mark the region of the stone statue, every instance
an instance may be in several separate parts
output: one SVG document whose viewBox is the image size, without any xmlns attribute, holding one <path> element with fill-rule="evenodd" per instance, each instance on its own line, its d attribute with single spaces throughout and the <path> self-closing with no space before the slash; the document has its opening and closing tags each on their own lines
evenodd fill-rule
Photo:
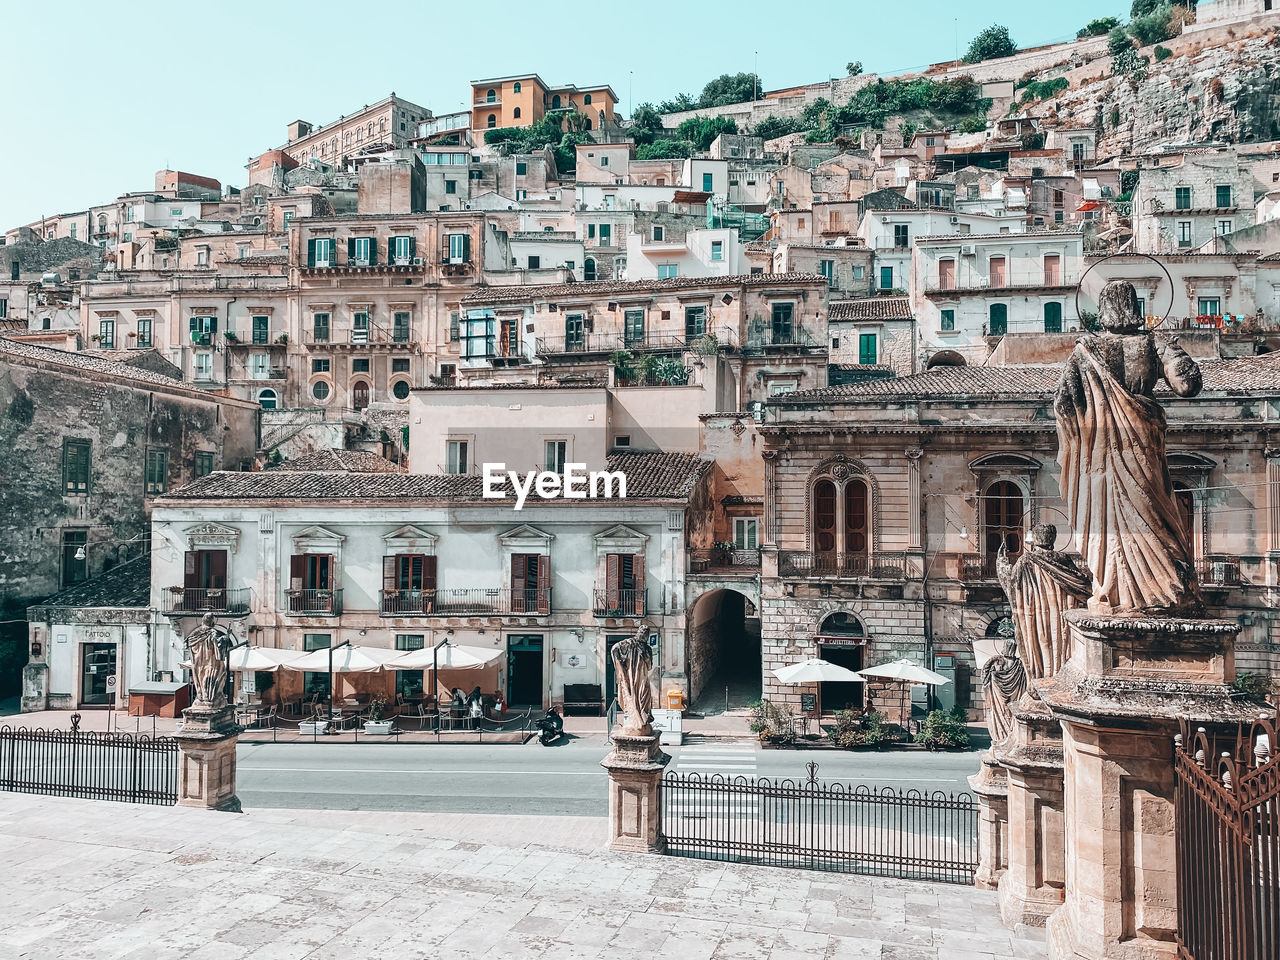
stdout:
<svg viewBox="0 0 1280 960">
<path fill-rule="evenodd" d="M 653 706 L 653 696 L 650 678 L 652 663 L 652 653 L 649 641 L 650 626 L 642 624 L 636 634 L 614 645 L 611 651 L 620 704 L 626 715 L 623 733 L 633 736 L 648 736 L 652 734 Z"/>
<path fill-rule="evenodd" d="M 1007 739 L 1013 728 L 1012 705 L 1020 699 L 1028 688 L 1027 670 L 1018 655 L 1018 645 L 1016 636 L 1010 636 L 1005 639 L 1002 653 L 989 659 L 982 669 L 982 677 L 985 694 L 986 718 L 993 746 Z"/>
<path fill-rule="evenodd" d="M 1124 280 L 1108 281 L 1098 300 L 1103 333 L 1082 335 L 1066 364 L 1055 398 L 1062 491 L 1078 549 L 1093 577 L 1091 608 L 1100 612 L 1192 613 L 1202 609 L 1193 561 L 1172 495 L 1165 448 L 1166 419 L 1153 393 L 1162 377 L 1178 397 L 1194 397 L 1202 387 L 1201 370 L 1175 340 L 1146 331 L 1133 286 Z"/>
<path fill-rule="evenodd" d="M 226 690 L 227 672 L 225 659 L 229 642 L 225 634 L 219 634 L 214 628 L 213 614 L 205 613 L 200 624 L 185 637 L 185 645 L 192 667 L 195 701 L 193 706 L 216 709 L 227 705 Z"/>
<path fill-rule="evenodd" d="M 997 559 L 997 575 L 1010 604 L 1019 656 L 1030 679 L 1046 678 L 1055 674 L 1070 655 L 1067 627 L 1062 614 L 1081 605 L 1089 598 L 1090 586 L 1088 575 L 1081 572 L 1072 559 L 1054 549 L 1057 530 L 1053 524 L 1039 523 L 1033 527 L 1025 551 L 1011 564 L 1008 559 L 1006 547 L 1002 544 Z"/>
</svg>

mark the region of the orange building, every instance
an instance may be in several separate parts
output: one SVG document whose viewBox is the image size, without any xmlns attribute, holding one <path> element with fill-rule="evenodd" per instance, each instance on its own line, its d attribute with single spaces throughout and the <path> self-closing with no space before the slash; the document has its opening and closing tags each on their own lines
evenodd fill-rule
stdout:
<svg viewBox="0 0 1280 960">
<path fill-rule="evenodd" d="M 601 125 L 615 123 L 615 110 L 619 99 L 609 85 L 579 86 L 575 85 L 549 86 L 536 74 L 525 75 L 472 81 L 471 129 L 478 131 L 495 128 L 532 126 L 548 114 L 577 112 L 585 115 L 588 129 L 598 129 Z"/>
</svg>

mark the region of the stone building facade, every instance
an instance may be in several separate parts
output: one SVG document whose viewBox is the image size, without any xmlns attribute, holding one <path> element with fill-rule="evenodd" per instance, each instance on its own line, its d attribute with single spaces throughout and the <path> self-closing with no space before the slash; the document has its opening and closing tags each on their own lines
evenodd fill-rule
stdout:
<svg viewBox="0 0 1280 960">
<path fill-rule="evenodd" d="M 798 706 L 801 689 L 772 682 L 773 668 L 815 655 L 856 667 L 906 657 L 955 672 L 952 696 L 975 716 L 982 711 L 973 642 L 997 634 L 1008 607 L 995 576 L 994 559 L 1002 542 L 1016 556 L 1034 522 L 1056 523 L 1061 550 L 1070 543 L 1059 489 L 1052 399 L 1059 366 L 941 367 L 910 377 L 834 387 L 774 398 L 761 425 L 766 484 L 761 605 L 764 695 Z M 1193 539 L 1198 570 L 1210 616 L 1226 616 L 1243 624 L 1236 655 L 1239 670 L 1273 674 L 1280 667 L 1276 551 L 1280 544 L 1280 468 L 1273 426 L 1280 401 L 1280 357 L 1201 360 L 1206 387 L 1197 399 L 1168 399 L 1170 468 L 1176 496 Z M 892 709 L 895 695 L 869 691 L 874 704 Z"/>
</svg>

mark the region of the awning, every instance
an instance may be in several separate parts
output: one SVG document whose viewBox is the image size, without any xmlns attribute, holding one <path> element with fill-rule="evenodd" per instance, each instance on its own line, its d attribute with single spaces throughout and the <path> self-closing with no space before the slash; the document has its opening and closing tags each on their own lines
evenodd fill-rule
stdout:
<svg viewBox="0 0 1280 960">
<path fill-rule="evenodd" d="M 1087 201 L 1083 201 L 1077 208 L 1078 213 L 1097 209 L 1102 205 L 1095 201 L 1089 200 Z"/>
<path fill-rule="evenodd" d="M 400 655 L 399 651 L 383 648 L 352 645 L 334 649 L 321 648 L 283 665 L 286 669 L 301 672 L 329 672 L 332 655 L 332 672 L 337 673 L 374 672 L 383 669 L 387 662 Z"/>
<path fill-rule="evenodd" d="M 407 670 L 426 670 L 435 667 L 442 670 L 480 669 L 490 665 L 504 654 L 504 649 L 449 644 L 434 648 L 424 648 L 400 654 L 386 664 L 388 669 Z"/>
<path fill-rule="evenodd" d="M 242 646 L 232 649 L 229 655 L 229 669 L 238 672 L 276 672 L 283 666 L 304 656 L 302 652 L 296 650 L 255 646 Z M 182 660 L 179 665 L 184 668 L 191 669 L 193 664 L 188 660 Z"/>
<path fill-rule="evenodd" d="M 712 195 L 710 192 L 678 190 L 674 192 L 672 202 L 676 203 L 696 205 L 697 204 L 705 204 Z"/>
</svg>

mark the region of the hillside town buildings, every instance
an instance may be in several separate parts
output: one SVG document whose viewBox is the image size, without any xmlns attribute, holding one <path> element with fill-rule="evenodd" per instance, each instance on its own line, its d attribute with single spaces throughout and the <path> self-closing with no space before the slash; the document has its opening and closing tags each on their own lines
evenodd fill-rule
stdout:
<svg viewBox="0 0 1280 960">
<path fill-rule="evenodd" d="M 881 688 L 782 689 L 771 670 L 808 655 L 857 668 L 904 655 L 956 677 L 945 696 L 977 718 L 983 710 L 976 650 L 1008 613 L 991 564 L 1000 543 L 1016 554 L 1034 522 L 1061 517 L 1050 398 L 1059 365 L 1080 333 L 1094 328 L 1097 292 L 1110 277 L 1133 281 L 1147 322 L 1178 333 L 1207 369 L 1204 394 L 1171 404 L 1173 477 L 1212 610 L 1242 623 L 1239 661 L 1258 674 L 1276 673 L 1280 466 L 1274 456 L 1280 380 L 1280 146 L 1202 142 L 1120 154 L 1092 119 L 1036 117 L 1014 106 L 1015 80 L 989 63 L 966 67 L 993 105 L 985 129 L 845 129 L 832 143 L 756 136 L 755 125 L 875 81 L 857 76 L 695 113 L 740 121 L 691 155 L 646 159 L 610 85 L 552 85 L 534 72 L 465 82 L 451 110 L 437 112 L 394 94 L 323 125 L 294 120 L 283 144 L 254 154 L 241 189 L 195 173 L 160 170 L 148 188 L 7 230 L 0 253 L 0 391 L 13 449 L 45 458 L 8 488 L 13 517 L 10 615 L 30 607 L 29 707 L 101 706 L 89 664 L 111 664 L 130 685 L 181 679 L 180 636 L 209 611 L 257 645 L 310 651 L 359 634 L 368 645 L 408 651 L 450 635 L 505 651 L 485 683 L 509 703 L 539 708 L 563 701 L 565 685 L 596 684 L 611 698 L 608 646 L 646 621 L 655 629 L 660 688 L 693 703 L 744 665 L 754 689 L 780 704 L 903 709 Z M 482 496 L 486 463 L 520 473 L 626 469 L 626 500 L 508 502 Z M 514 135 L 555 122 L 582 140 L 528 144 Z M 281 696 L 305 695 L 322 680 L 303 676 Z M 664 116 L 662 136 L 696 114 Z"/>
</svg>

